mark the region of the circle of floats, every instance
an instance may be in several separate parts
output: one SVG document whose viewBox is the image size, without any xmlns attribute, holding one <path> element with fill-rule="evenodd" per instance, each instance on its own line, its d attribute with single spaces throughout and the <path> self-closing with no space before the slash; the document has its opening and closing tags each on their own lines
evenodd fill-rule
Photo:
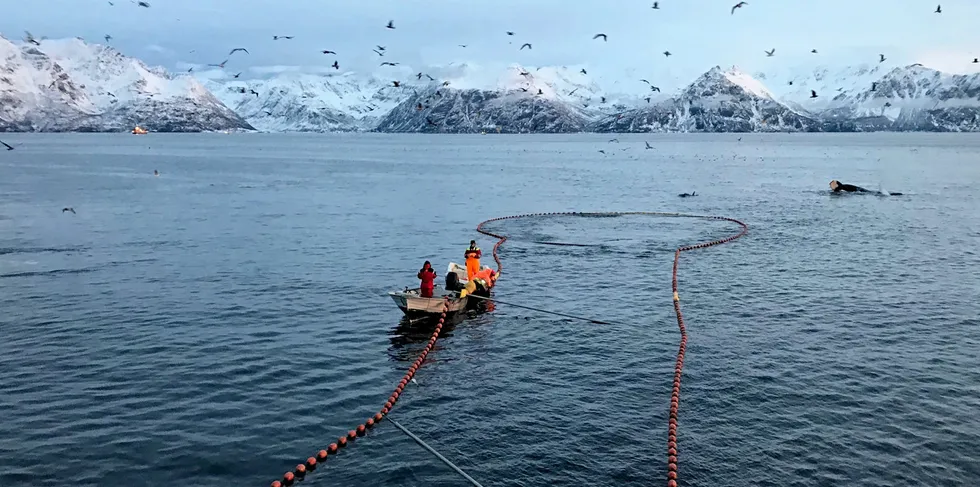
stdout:
<svg viewBox="0 0 980 487">
<path fill-rule="evenodd" d="M 680 247 L 675 250 L 672 274 L 673 304 L 681 337 L 677 355 L 669 413 L 667 450 L 668 458 L 667 469 L 668 487 L 677 487 L 677 427 L 681 379 L 687 340 L 686 328 L 680 306 L 677 285 L 677 270 L 681 252 L 710 247 L 729 242 L 745 235 L 748 231 L 748 225 L 738 220 L 726 217 L 657 212 L 554 212 L 550 213 L 532 213 L 494 218 L 482 222 L 475 228 L 479 233 L 498 239 L 492 250 L 492 256 L 497 265 L 498 279 L 503 267 L 497 251 L 506 240 L 507 236 L 488 231 L 483 228 L 487 224 L 499 221 L 546 216 L 608 216 L 641 215 L 668 217 L 681 217 L 730 221 L 742 227 L 739 233 L 722 239 Z M 291 486 L 296 480 L 301 480 L 311 471 L 360 437 L 382 420 L 395 405 L 404 389 L 422 365 L 438 339 L 446 319 L 450 303 L 448 295 L 444 300 L 442 313 L 426 345 L 415 361 L 409 368 L 380 410 L 375 414 L 330 445 L 283 475 L 282 480 L 272 482 L 271 487 Z"/>
</svg>

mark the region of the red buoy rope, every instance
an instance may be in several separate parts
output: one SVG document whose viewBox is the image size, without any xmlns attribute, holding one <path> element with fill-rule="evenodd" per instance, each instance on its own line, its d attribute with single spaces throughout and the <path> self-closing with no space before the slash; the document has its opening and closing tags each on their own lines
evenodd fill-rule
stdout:
<svg viewBox="0 0 980 487">
<path fill-rule="evenodd" d="M 502 266 L 497 250 L 509 237 L 488 231 L 483 228 L 486 224 L 498 221 L 543 216 L 591 216 L 648 215 L 670 217 L 685 217 L 729 221 L 737 224 L 742 228 L 739 233 L 722 239 L 680 247 L 675 250 L 672 274 L 672 288 L 673 304 L 681 337 L 677 355 L 669 413 L 667 452 L 667 487 L 677 487 L 678 468 L 677 447 L 677 429 L 680 388 L 687 338 L 686 328 L 681 310 L 677 284 L 677 273 L 680 256 L 682 252 L 714 246 L 729 242 L 745 235 L 748 231 L 748 225 L 738 220 L 726 217 L 693 215 L 674 213 L 646 212 L 605 212 L 599 213 L 560 212 L 556 213 L 535 213 L 494 218 L 480 223 L 476 229 L 480 233 L 499 239 L 494 246 L 492 254 L 500 272 Z"/>
<path fill-rule="evenodd" d="M 321 450 L 313 457 L 309 457 L 305 463 L 298 464 L 294 471 L 286 472 L 283 476 L 281 481 L 277 480 L 271 483 L 271 487 L 291 486 L 296 480 L 302 480 L 307 473 L 315 469 L 317 465 L 321 464 L 359 437 L 364 436 L 366 432 L 382 420 L 395 405 L 404 389 L 424 362 L 426 357 L 434 346 L 444 325 L 449 308 L 450 299 L 447 295 L 444 301 L 443 309 L 437 324 L 426 345 L 416 360 L 408 369 L 406 373 L 378 413 L 339 438 L 336 443 L 332 443 L 325 449 Z"/>
</svg>

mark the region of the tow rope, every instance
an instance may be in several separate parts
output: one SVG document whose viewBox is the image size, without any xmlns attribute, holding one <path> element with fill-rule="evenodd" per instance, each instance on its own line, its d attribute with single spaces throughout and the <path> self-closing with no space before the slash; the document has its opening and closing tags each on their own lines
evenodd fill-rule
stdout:
<svg viewBox="0 0 980 487">
<path fill-rule="evenodd" d="M 502 270 L 502 264 L 498 254 L 499 247 L 508 240 L 507 236 L 483 229 L 485 225 L 498 221 L 537 217 L 556 216 L 608 217 L 612 216 L 641 215 L 665 217 L 678 217 L 728 221 L 738 224 L 741 228 L 741 232 L 722 239 L 679 247 L 675 250 L 672 273 L 672 300 L 680 335 L 680 341 L 676 361 L 669 412 L 667 451 L 667 487 L 677 487 L 678 469 L 677 429 L 681 379 L 687 340 L 686 328 L 680 305 L 677 282 L 677 273 L 680 256 L 682 252 L 710 247 L 729 242 L 745 235 L 748 231 L 748 225 L 738 220 L 729 217 L 694 215 L 675 213 L 651 212 L 559 212 L 555 213 L 535 213 L 493 218 L 480 223 L 476 229 L 479 233 L 499 239 L 493 248 L 492 255 L 498 267 L 498 275 Z M 579 246 L 582 244 L 572 244 L 557 242 L 539 242 L 544 244 L 553 245 Z"/>
</svg>

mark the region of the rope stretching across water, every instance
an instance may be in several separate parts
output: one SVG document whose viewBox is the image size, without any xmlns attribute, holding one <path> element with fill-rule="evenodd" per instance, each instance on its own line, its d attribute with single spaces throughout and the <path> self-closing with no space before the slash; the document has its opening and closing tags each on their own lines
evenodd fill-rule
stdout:
<svg viewBox="0 0 980 487">
<path fill-rule="evenodd" d="M 605 212 L 599 213 L 559 212 L 557 213 L 535 213 L 494 218 L 480 223 L 476 229 L 479 233 L 499 239 L 492 249 L 492 255 L 498 267 L 498 275 L 502 270 L 502 264 L 498 254 L 499 247 L 508 240 L 507 236 L 485 230 L 483 226 L 497 221 L 546 216 L 601 216 L 644 215 L 668 217 L 682 217 L 729 221 L 738 224 L 741 228 L 741 232 L 722 239 L 679 247 L 675 250 L 672 273 L 672 291 L 673 305 L 680 334 L 680 341 L 677 355 L 669 413 L 667 452 L 667 487 L 677 487 L 677 429 L 680 389 L 684 358 L 686 350 L 687 338 L 686 327 L 680 305 L 677 282 L 677 273 L 680 256 L 682 252 L 714 246 L 729 242 L 745 235 L 748 231 L 748 226 L 741 221 L 728 217 L 693 215 L 676 213 L 646 212 Z M 577 245 L 552 242 L 546 243 L 553 245 Z"/>
</svg>

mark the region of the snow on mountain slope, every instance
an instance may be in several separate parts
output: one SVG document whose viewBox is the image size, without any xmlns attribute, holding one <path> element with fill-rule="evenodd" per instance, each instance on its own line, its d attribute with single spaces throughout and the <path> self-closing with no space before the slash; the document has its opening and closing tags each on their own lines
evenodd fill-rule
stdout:
<svg viewBox="0 0 980 487">
<path fill-rule="evenodd" d="M 0 55 L 4 58 L 0 70 L 0 93 L 3 103 L 0 109 L 0 129 L 40 131 L 121 131 L 140 125 L 154 131 L 186 131 L 246 129 L 252 128 L 191 77 L 173 77 L 160 68 L 149 68 L 139 60 L 125 56 L 109 46 L 87 43 L 79 39 L 41 40 L 39 45 L 15 43 L 0 37 Z"/>
<path fill-rule="evenodd" d="M 838 108 L 849 105 L 848 98 L 871 87 L 872 83 L 889 71 L 892 65 L 886 59 L 886 63 L 862 63 L 845 66 L 803 66 L 776 68 L 757 73 L 755 77 L 765 83 L 778 99 L 795 108 L 815 112 Z M 817 98 L 811 98 L 811 90 L 817 91 Z"/>
<path fill-rule="evenodd" d="M 638 132 L 663 131 L 702 132 L 797 131 L 817 130 L 820 124 L 817 120 L 778 101 L 763 83 L 736 68 L 723 70 L 716 65 L 693 82 L 676 95 L 647 107 L 641 107 L 605 118 L 592 125 L 593 130 L 601 132 Z"/>
<path fill-rule="evenodd" d="M 285 73 L 269 79 L 237 80 L 213 80 L 206 82 L 214 93 L 227 105 L 232 107 L 255 127 L 260 130 L 273 132 L 288 131 L 308 131 L 317 132 L 370 130 L 392 108 L 410 96 L 413 92 L 407 87 L 395 87 L 391 81 L 373 76 L 364 76 L 353 73 L 333 75 L 298 73 Z"/>
</svg>

